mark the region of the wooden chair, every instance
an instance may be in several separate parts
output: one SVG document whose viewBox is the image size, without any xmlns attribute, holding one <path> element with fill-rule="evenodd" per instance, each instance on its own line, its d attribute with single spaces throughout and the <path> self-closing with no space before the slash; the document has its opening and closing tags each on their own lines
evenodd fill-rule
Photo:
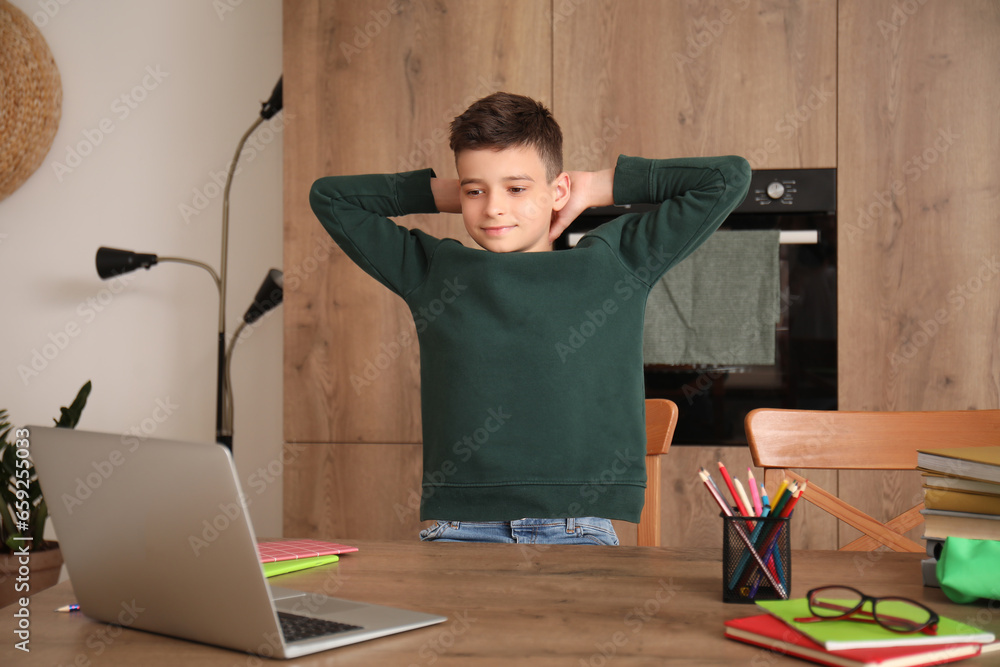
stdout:
<svg viewBox="0 0 1000 667">
<path fill-rule="evenodd" d="M 888 412 L 815 411 L 783 409 L 755 409 L 745 419 L 746 432 L 754 464 L 763 468 L 784 470 L 788 477 L 802 482 L 803 478 L 787 468 L 818 469 L 914 470 L 917 463 L 917 450 L 948 447 L 986 446 L 1000 444 L 1000 410 Z M 902 534 L 923 522 L 923 502 L 883 524 L 811 482 L 802 497 L 865 534 L 840 549 L 847 551 L 867 551 L 883 544 L 896 551 L 923 552 L 925 548 Z"/>
<path fill-rule="evenodd" d="M 645 501 L 638 526 L 638 546 L 661 546 L 660 502 L 661 494 L 661 466 L 664 456 L 668 451 L 671 444 L 678 417 L 678 408 L 674 402 L 666 399 L 646 399 L 645 404 L 647 444 L 646 460 L 647 482 L 645 493 Z"/>
</svg>

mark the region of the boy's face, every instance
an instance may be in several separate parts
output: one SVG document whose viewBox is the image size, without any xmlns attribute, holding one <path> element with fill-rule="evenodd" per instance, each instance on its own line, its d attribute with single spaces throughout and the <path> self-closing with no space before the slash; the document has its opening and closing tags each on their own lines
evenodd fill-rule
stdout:
<svg viewBox="0 0 1000 667">
<path fill-rule="evenodd" d="M 472 239 L 484 249 L 493 252 L 535 252 L 552 250 L 549 233 L 553 212 L 561 209 L 569 198 L 569 177 L 563 172 L 551 183 L 547 183 L 545 166 L 534 147 L 515 147 L 498 150 L 493 149 L 463 150 L 457 156 L 456 163 L 460 184 L 460 195 L 464 224 Z"/>
</svg>

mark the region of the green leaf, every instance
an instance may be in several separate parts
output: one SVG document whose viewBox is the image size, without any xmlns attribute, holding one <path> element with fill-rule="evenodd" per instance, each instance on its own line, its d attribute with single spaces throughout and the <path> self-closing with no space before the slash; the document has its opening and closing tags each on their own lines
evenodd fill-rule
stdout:
<svg viewBox="0 0 1000 667">
<path fill-rule="evenodd" d="M 91 381 L 88 380 L 79 391 L 75 399 L 68 408 L 64 407 L 60 407 L 61 415 L 58 420 L 54 420 L 57 427 L 74 428 L 79 421 L 82 411 L 85 406 L 92 387 Z"/>
</svg>

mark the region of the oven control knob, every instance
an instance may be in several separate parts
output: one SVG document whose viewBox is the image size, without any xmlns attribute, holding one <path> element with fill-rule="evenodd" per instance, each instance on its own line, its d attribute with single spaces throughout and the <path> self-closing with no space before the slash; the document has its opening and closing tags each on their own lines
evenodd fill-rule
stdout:
<svg viewBox="0 0 1000 667">
<path fill-rule="evenodd" d="M 785 186 L 781 183 L 776 181 L 771 183 L 767 187 L 766 192 L 769 197 L 774 200 L 780 199 L 785 194 Z"/>
</svg>

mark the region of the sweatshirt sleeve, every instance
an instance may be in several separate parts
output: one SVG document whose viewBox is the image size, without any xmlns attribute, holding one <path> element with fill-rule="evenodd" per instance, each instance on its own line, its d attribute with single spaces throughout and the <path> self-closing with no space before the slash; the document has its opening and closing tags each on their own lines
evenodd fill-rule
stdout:
<svg viewBox="0 0 1000 667">
<path fill-rule="evenodd" d="M 653 160 L 621 155 L 617 163 L 614 178 L 614 204 L 660 204 L 656 209 L 645 213 L 627 213 L 595 230 L 594 235 L 606 241 L 617 253 L 624 265 L 641 280 L 651 285 L 669 269 L 687 257 L 717 229 L 735 207 L 742 203 L 749 189 L 751 171 L 746 159 L 736 156 Z"/>
<path fill-rule="evenodd" d="M 320 222 L 335 241 L 358 266 L 388 288 L 404 297 L 424 280 L 435 247 L 439 240 L 424 233 L 396 225 L 389 217 L 420 213 L 438 213 L 429 184 L 434 171 L 427 169 L 407 173 L 325 177 L 315 181 L 310 192 L 310 204 Z"/>
</svg>

